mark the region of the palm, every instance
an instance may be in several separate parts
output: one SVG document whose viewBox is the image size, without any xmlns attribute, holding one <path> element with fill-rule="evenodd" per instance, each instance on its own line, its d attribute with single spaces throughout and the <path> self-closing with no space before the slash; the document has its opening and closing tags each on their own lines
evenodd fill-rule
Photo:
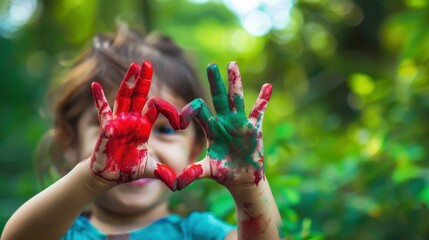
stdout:
<svg viewBox="0 0 429 240">
<path fill-rule="evenodd" d="M 242 182 L 245 183 L 254 183 L 254 172 L 262 168 L 262 162 L 256 161 L 253 157 L 258 150 L 259 140 L 257 135 L 257 131 L 245 117 L 237 113 L 233 113 L 226 116 L 216 117 L 210 122 L 210 128 L 215 132 L 211 134 L 207 134 L 209 139 L 209 147 L 207 153 L 210 159 L 212 178 L 223 184 Z"/>
<path fill-rule="evenodd" d="M 96 148 L 97 149 L 104 145 L 104 152 L 106 161 L 101 164 L 94 164 L 97 173 L 107 180 L 114 180 L 120 182 L 127 182 L 138 179 L 143 174 L 147 160 L 147 149 L 146 144 L 150 133 L 151 125 L 141 114 L 133 113 L 121 113 L 113 119 L 107 122 L 104 128 L 101 130 L 99 143 Z"/>
<path fill-rule="evenodd" d="M 143 146 L 147 141 L 150 133 L 151 125 L 145 117 L 140 114 L 132 113 L 122 113 L 113 120 L 107 122 L 105 126 L 100 135 L 103 138 L 109 139 L 111 141 L 111 145 L 115 143 L 115 148 L 122 149 L 127 149 L 131 150 L 137 147 Z"/>
</svg>

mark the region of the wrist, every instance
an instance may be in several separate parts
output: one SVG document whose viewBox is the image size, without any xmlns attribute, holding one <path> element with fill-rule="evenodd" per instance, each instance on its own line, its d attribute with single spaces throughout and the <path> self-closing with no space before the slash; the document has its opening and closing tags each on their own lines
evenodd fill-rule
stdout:
<svg viewBox="0 0 429 240">
<path fill-rule="evenodd" d="M 282 220 L 267 180 L 266 178 L 262 178 L 257 185 L 255 184 L 243 186 L 238 186 L 238 185 L 228 188 L 235 202 L 238 228 L 238 234 L 243 239 L 277 239 L 282 238 L 283 232 Z"/>
<path fill-rule="evenodd" d="M 89 191 L 94 193 L 96 194 L 100 194 L 105 192 L 117 185 L 115 182 L 105 180 L 95 174 L 94 173 L 91 169 L 90 165 L 91 163 L 90 159 L 86 159 L 82 161 L 77 165 L 76 166 L 77 170 L 81 172 L 82 176 L 82 178 L 85 182 L 85 186 Z"/>
<path fill-rule="evenodd" d="M 258 183 L 258 184 L 254 183 L 250 183 L 237 185 L 231 185 L 227 187 L 228 190 L 231 194 L 235 200 L 245 200 L 256 199 L 260 198 L 263 194 L 271 193 L 269 185 L 267 180 L 264 176 Z"/>
</svg>

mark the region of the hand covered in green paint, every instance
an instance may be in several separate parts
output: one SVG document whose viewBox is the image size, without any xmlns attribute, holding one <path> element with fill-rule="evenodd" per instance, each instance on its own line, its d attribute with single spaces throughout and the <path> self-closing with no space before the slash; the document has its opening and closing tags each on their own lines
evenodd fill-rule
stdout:
<svg viewBox="0 0 429 240">
<path fill-rule="evenodd" d="M 263 116 L 272 92 L 272 88 L 270 84 L 266 84 L 262 87 L 259 95 L 252 109 L 248 118 L 245 116 L 244 107 L 243 90 L 240 73 L 236 62 L 231 62 L 228 66 L 228 73 L 229 91 L 227 92 L 221 78 L 217 65 L 211 64 L 207 67 L 207 71 L 211 92 L 213 102 L 217 115 L 213 115 L 205 103 L 202 99 L 196 99 L 183 108 L 181 114 L 181 128 L 186 128 L 194 117 L 202 127 L 206 135 L 208 143 L 208 149 L 206 157 L 202 160 L 188 166 L 177 178 L 177 189 L 181 190 L 196 179 L 205 178 L 210 178 L 227 187 L 231 186 L 255 184 L 257 185 L 264 176 L 263 165 L 264 158 L 263 153 L 262 130 L 262 124 Z"/>
</svg>

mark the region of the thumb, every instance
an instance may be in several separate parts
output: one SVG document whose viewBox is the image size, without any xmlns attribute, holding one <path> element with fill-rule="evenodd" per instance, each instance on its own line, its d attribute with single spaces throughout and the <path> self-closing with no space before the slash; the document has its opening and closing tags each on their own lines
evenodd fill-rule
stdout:
<svg viewBox="0 0 429 240">
<path fill-rule="evenodd" d="M 177 190 L 181 190 L 193 182 L 198 179 L 204 178 L 208 178 L 211 176 L 210 165 L 210 161 L 207 155 L 203 160 L 200 161 L 187 166 L 177 178 Z"/>
<path fill-rule="evenodd" d="M 149 157 L 148 160 L 146 167 L 144 176 L 148 178 L 156 178 L 160 180 L 172 191 L 176 191 L 176 174 L 173 169 L 166 165 L 162 163 L 156 161 Z"/>
</svg>

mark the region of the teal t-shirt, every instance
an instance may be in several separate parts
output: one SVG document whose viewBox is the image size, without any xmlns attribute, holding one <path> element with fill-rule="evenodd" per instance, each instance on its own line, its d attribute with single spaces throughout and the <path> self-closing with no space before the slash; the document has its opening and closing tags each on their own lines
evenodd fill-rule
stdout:
<svg viewBox="0 0 429 240">
<path fill-rule="evenodd" d="M 116 235 L 107 235 L 99 231 L 92 225 L 87 217 L 83 216 L 79 216 L 72 226 L 63 237 L 63 240 L 75 239 L 114 240 L 126 240 L 149 239 L 224 239 L 229 232 L 235 228 L 234 226 L 224 222 L 210 213 L 193 212 L 188 217 L 184 218 L 174 214 L 160 219 L 142 229 L 136 230 L 126 234 Z"/>
</svg>

